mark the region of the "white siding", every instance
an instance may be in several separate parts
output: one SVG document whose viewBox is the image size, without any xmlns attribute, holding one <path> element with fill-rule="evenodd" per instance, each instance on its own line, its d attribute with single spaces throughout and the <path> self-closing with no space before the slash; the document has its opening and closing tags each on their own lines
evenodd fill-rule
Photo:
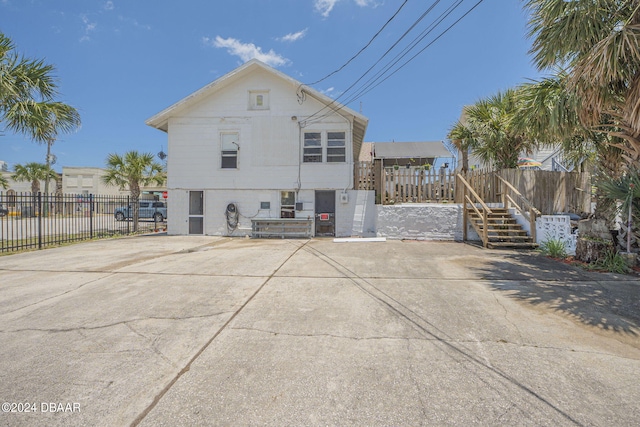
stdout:
<svg viewBox="0 0 640 427">
<path fill-rule="evenodd" d="M 189 191 L 204 191 L 204 234 L 209 235 L 229 235 L 225 214 L 228 203 L 237 204 L 241 219 L 233 236 L 251 235 L 251 219 L 255 217 L 280 218 L 280 191 L 297 191 L 297 201 L 304 203 L 304 210 L 296 212 L 296 217 L 314 217 L 315 190 L 336 190 L 336 232 L 341 236 L 352 236 L 356 197 L 348 204 L 340 204 L 339 192 L 353 188 L 353 173 L 352 124 L 350 119 L 326 109 L 324 104 L 312 96 L 307 96 L 301 101 L 297 95 L 298 85 L 259 67 L 229 80 L 223 80 L 210 95 L 199 100 L 178 105 L 168 118 L 168 229 L 170 234 L 188 234 L 188 205 Z M 324 152 L 326 157 L 326 132 L 345 132 L 345 163 L 304 163 L 302 144 L 304 132 L 321 132 L 324 136 Z M 221 134 L 227 132 L 238 133 L 237 169 L 221 168 Z M 256 94 L 263 94 L 265 105 L 255 108 Z M 271 209 L 260 210 L 260 202 L 270 202 Z"/>
<path fill-rule="evenodd" d="M 322 109 L 323 105 L 309 96 L 300 106 L 296 93 L 296 88 L 268 73 L 257 70 L 242 78 L 233 85 L 222 89 L 169 121 L 169 178 L 168 187 L 174 189 L 204 188 L 209 189 L 294 189 L 298 187 L 302 189 L 344 189 L 352 186 L 353 162 L 351 150 L 351 123 L 340 115 L 334 114 L 317 123 L 309 124 L 302 130 L 298 122 Z M 327 164 L 301 164 L 301 139 L 302 131 L 345 131 L 347 140 L 347 158 L 345 163 Z M 220 132 L 239 132 L 238 169 L 221 169 L 220 164 Z M 269 90 L 269 110 L 249 110 L 248 99 L 250 90 Z"/>
</svg>

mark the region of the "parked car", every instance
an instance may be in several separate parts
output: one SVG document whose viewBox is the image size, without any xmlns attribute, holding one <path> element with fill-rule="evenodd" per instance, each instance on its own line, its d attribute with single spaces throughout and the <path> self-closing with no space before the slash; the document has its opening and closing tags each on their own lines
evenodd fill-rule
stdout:
<svg viewBox="0 0 640 427">
<path fill-rule="evenodd" d="M 165 202 L 155 201 L 139 201 L 139 219 L 152 219 L 159 222 L 164 221 L 167 217 L 167 208 Z M 122 221 L 126 219 L 131 219 L 133 216 L 133 210 L 131 206 L 119 207 L 114 210 L 114 216 L 117 221 Z"/>
<path fill-rule="evenodd" d="M 8 209 L 4 208 L 1 204 L 0 206 L 0 217 L 3 217 L 7 215 L 8 213 Z"/>
</svg>

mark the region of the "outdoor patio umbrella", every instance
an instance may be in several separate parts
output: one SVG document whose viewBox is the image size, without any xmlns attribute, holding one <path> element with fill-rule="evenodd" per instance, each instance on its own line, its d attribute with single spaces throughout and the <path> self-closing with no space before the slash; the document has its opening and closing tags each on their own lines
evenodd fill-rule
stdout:
<svg viewBox="0 0 640 427">
<path fill-rule="evenodd" d="M 518 161 L 518 167 L 523 168 L 531 168 L 538 167 L 542 166 L 542 163 L 531 158 L 519 158 Z"/>
</svg>

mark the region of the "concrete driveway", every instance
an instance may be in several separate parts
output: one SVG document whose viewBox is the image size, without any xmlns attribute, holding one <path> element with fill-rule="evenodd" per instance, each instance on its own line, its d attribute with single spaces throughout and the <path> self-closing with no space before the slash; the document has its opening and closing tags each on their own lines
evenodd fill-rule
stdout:
<svg viewBox="0 0 640 427">
<path fill-rule="evenodd" d="M 93 242 L 36 252 L 0 257 L 0 426 L 28 426 L 371 425 L 559 425 L 632 426 L 640 420 L 640 284 L 635 277 L 585 272 L 528 252 L 494 251 L 454 242 L 406 242 L 334 243 L 330 240 L 258 240 L 158 235 Z"/>
</svg>

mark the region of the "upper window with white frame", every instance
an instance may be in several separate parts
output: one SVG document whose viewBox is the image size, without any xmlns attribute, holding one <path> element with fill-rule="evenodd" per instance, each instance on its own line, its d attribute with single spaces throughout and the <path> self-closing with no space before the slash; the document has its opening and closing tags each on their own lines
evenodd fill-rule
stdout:
<svg viewBox="0 0 640 427">
<path fill-rule="evenodd" d="M 250 90 L 249 93 L 249 109 L 254 110 L 269 110 L 269 90 Z"/>
<path fill-rule="evenodd" d="M 238 146 L 239 134 L 237 132 L 221 133 L 221 168 L 226 169 L 237 169 L 238 165 L 238 156 L 239 144 Z"/>
<path fill-rule="evenodd" d="M 303 144 L 303 163 L 320 163 L 324 162 L 331 163 L 346 163 L 346 132 L 329 132 L 305 132 Z"/>
<path fill-rule="evenodd" d="M 308 163 L 321 163 L 323 160 L 322 135 L 320 132 L 305 132 L 304 138 L 303 162 Z"/>
<path fill-rule="evenodd" d="M 342 163 L 346 162 L 346 147 L 345 132 L 327 132 L 327 162 L 332 163 Z"/>
</svg>

